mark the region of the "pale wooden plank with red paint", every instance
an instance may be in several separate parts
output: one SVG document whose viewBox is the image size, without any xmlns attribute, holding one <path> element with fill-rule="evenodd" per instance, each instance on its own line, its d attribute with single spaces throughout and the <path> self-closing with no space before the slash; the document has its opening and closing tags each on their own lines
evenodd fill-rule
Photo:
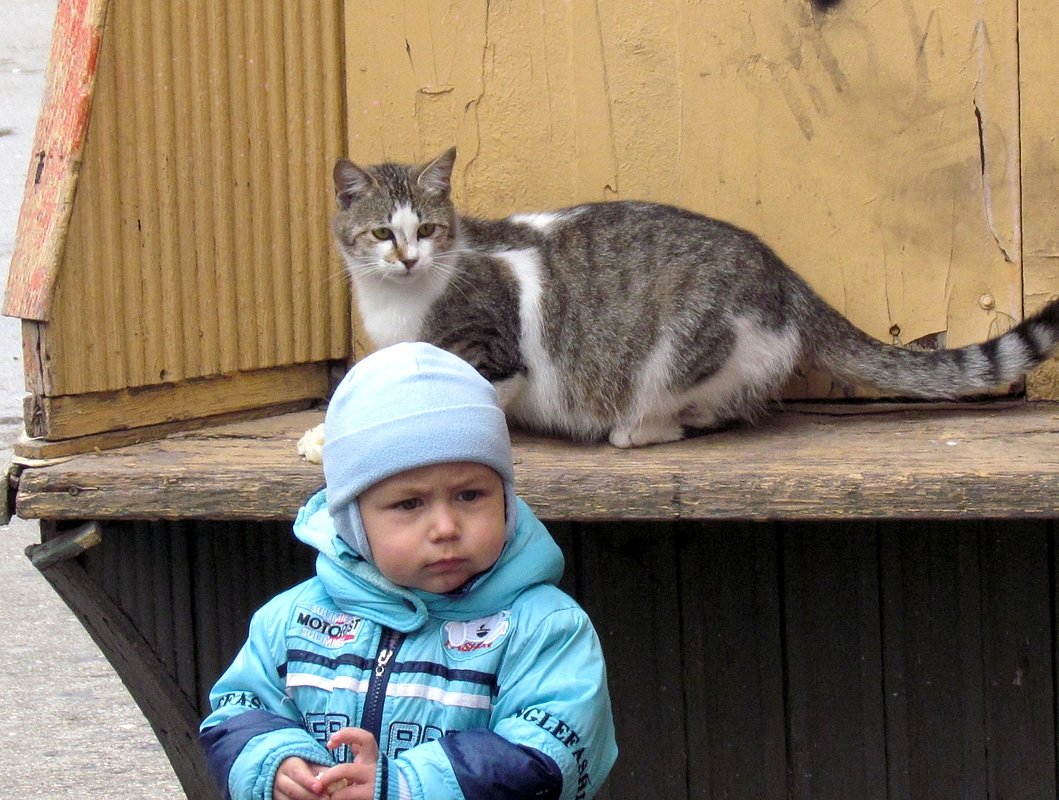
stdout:
<svg viewBox="0 0 1059 800">
<path fill-rule="evenodd" d="M 62 0 L 57 8 L 44 98 L 33 145 L 16 236 L 16 246 L 10 267 L 3 313 L 8 316 L 47 322 L 51 314 L 50 302 L 62 256 L 88 124 L 101 37 L 109 0 Z"/>
</svg>

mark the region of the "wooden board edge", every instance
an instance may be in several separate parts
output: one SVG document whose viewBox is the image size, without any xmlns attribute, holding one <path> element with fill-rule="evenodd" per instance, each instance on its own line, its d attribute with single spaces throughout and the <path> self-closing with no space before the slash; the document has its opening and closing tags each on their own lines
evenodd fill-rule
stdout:
<svg viewBox="0 0 1059 800">
<path fill-rule="evenodd" d="M 933 519 L 1053 517 L 1059 515 L 1059 479 L 1053 447 L 1059 432 L 1059 406 L 1051 403 L 1022 404 L 1014 407 L 930 412 L 914 410 L 862 416 L 783 413 L 768 425 L 635 452 L 516 434 L 513 443 L 517 491 L 543 519 L 588 521 L 641 520 L 853 520 L 899 518 Z M 320 466 L 305 463 L 296 453 L 297 438 L 320 419 L 320 412 L 304 412 L 268 420 L 194 432 L 117 452 L 77 456 L 68 463 L 24 470 L 19 478 L 15 512 L 25 518 L 289 520 L 324 480 Z M 995 441 L 1008 443 L 996 451 Z"/>
<path fill-rule="evenodd" d="M 291 402 L 203 417 L 83 436 L 65 440 L 51 441 L 41 438 L 34 438 L 23 435 L 13 446 L 13 462 L 23 467 L 39 467 L 62 462 L 76 455 L 116 449 L 165 437 L 172 434 L 198 430 L 240 421 L 253 420 L 307 410 L 316 402 L 310 398 Z"/>
<path fill-rule="evenodd" d="M 303 364 L 193 379 L 176 384 L 162 384 L 107 392 L 51 397 L 32 394 L 26 401 L 25 420 L 28 437 L 53 442 L 98 434 L 213 418 L 219 415 L 270 407 L 301 401 L 310 401 L 328 398 L 331 386 L 331 369 L 328 361 Z"/>
<path fill-rule="evenodd" d="M 218 797 L 198 744 L 197 732 L 199 720 L 197 709 L 181 691 L 158 656 L 130 619 L 114 602 L 76 559 L 63 559 L 45 566 L 40 572 L 72 612 L 114 668 L 154 731 L 188 797 L 199 798 Z M 46 542 L 26 549 L 28 557 L 48 546 Z M 47 539 L 47 529 L 56 535 L 55 526 L 49 523 L 42 532 L 42 539 Z"/>
</svg>

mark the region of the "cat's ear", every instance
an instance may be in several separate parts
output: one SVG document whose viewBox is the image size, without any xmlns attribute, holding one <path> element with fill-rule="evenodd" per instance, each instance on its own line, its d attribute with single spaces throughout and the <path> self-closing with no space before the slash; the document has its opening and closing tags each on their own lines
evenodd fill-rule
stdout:
<svg viewBox="0 0 1059 800">
<path fill-rule="evenodd" d="M 424 191 L 447 196 L 451 189 L 451 176 L 457 152 L 456 148 L 452 147 L 433 160 L 422 169 L 417 179 L 417 183 Z"/>
<path fill-rule="evenodd" d="M 336 199 L 341 209 L 348 209 L 354 198 L 376 185 L 376 181 L 370 174 L 346 159 L 341 158 L 336 161 L 333 170 L 333 178 L 335 186 Z"/>
</svg>

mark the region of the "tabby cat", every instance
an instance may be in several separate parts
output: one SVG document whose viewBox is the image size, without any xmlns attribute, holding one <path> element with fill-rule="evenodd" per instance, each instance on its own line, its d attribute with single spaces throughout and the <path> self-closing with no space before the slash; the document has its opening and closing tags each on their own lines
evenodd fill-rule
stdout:
<svg viewBox="0 0 1059 800">
<path fill-rule="evenodd" d="M 512 423 L 584 441 L 604 439 L 621 448 L 678 440 L 689 433 L 758 418 L 800 365 L 822 368 L 843 383 L 871 387 L 890 396 L 943 399 L 972 395 L 1014 382 L 1047 358 L 1059 343 L 1059 300 L 994 340 L 953 350 L 915 351 L 882 343 L 861 332 L 819 297 L 757 237 L 729 224 L 674 207 L 642 202 L 605 202 L 496 220 L 461 216 L 450 198 L 450 180 L 457 151 L 450 149 L 426 165 L 359 166 L 341 158 L 332 171 L 339 208 L 332 227 L 355 290 L 365 328 L 377 346 L 422 339 L 462 355 L 493 383 Z"/>
</svg>

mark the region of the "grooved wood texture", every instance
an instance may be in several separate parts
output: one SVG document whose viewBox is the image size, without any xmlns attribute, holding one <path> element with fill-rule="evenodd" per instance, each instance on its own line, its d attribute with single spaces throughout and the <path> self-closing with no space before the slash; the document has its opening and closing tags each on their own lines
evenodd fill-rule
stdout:
<svg viewBox="0 0 1059 800">
<path fill-rule="evenodd" d="M 41 374 L 30 385 L 46 395 L 76 394 L 176 382 L 195 377 L 346 357 L 350 349 L 348 293 L 330 242 L 329 223 L 333 199 L 329 176 L 332 161 L 344 151 L 341 2 L 211 4 L 197 0 L 151 3 L 110 0 L 87 137 L 51 315 L 39 338 Z"/>
</svg>

